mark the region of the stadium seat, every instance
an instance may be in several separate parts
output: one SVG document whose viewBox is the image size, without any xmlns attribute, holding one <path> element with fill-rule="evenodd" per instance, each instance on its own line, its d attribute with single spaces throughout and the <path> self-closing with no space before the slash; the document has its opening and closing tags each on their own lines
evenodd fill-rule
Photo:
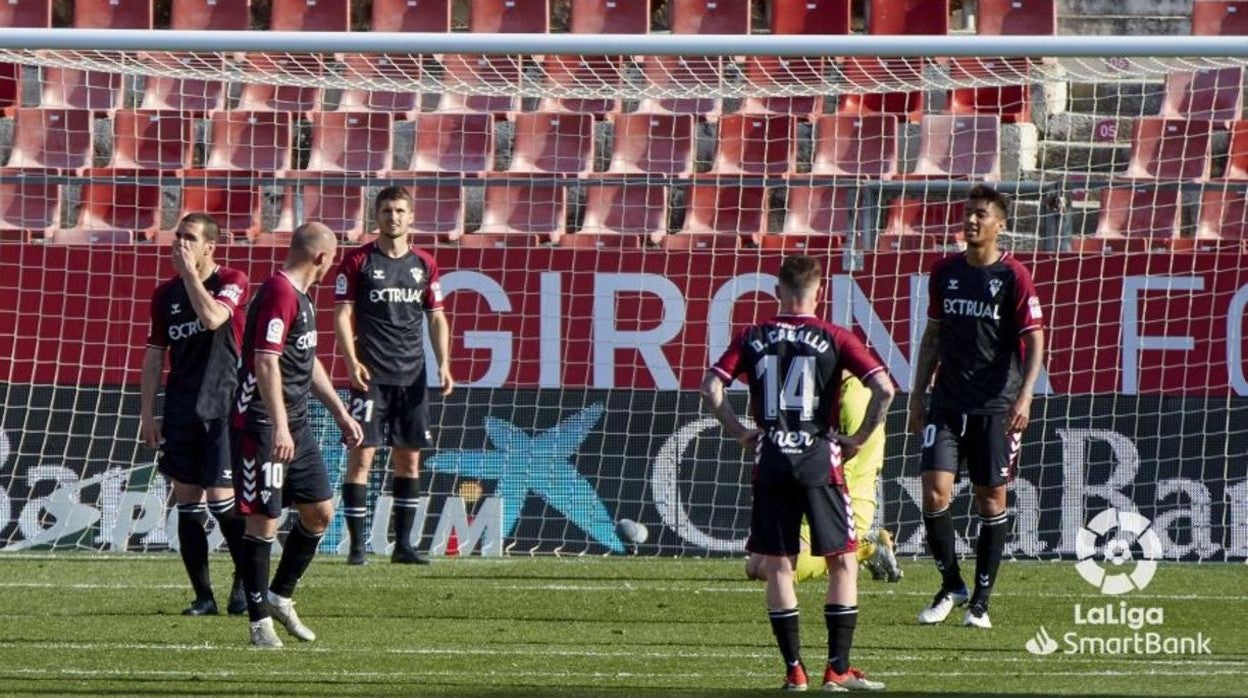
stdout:
<svg viewBox="0 0 1248 698">
<path fill-rule="evenodd" d="M 18 64 L 0 62 L 0 109 L 7 109 L 15 106 L 19 106 L 21 102 L 22 66 Z"/>
<path fill-rule="evenodd" d="M 826 256 L 839 253 L 844 245 L 844 238 L 838 235 L 806 234 L 767 234 L 760 237 L 755 243 L 758 248 L 765 250 L 775 250 L 812 255 Z"/>
<path fill-rule="evenodd" d="M 447 54 L 442 57 L 443 80 L 446 84 L 460 86 L 460 92 L 445 92 L 440 95 L 437 108 L 438 112 L 469 112 L 501 114 L 517 111 L 518 97 L 511 95 L 491 95 L 475 94 L 478 89 L 484 87 L 494 89 L 505 88 L 518 90 L 522 76 L 522 66 L 510 56 L 493 56 L 466 54 Z"/>
<path fill-rule="evenodd" d="M 525 178 L 507 174 L 496 174 L 489 176 L 496 182 L 485 187 L 483 216 L 479 232 L 484 234 L 536 236 L 545 242 L 558 243 L 565 231 L 566 188 L 557 184 L 538 181 L 529 181 Z"/>
<path fill-rule="evenodd" d="M 225 105 L 226 85 L 223 81 L 208 80 L 161 75 L 147 78 L 141 105 L 142 109 L 158 110 L 167 109 L 202 114 L 222 109 Z M 221 55 L 207 54 L 179 54 L 175 59 L 188 68 L 218 71 L 225 70 L 225 60 Z"/>
<path fill-rule="evenodd" d="M 667 4 L 672 34 L 708 34 L 713 35 L 736 34 L 749 34 L 751 30 L 751 15 L 750 0 L 669 0 Z"/>
<path fill-rule="evenodd" d="M 800 35 L 843 35 L 851 33 L 851 0 L 805 0 L 796 2 L 769 2 L 770 16 L 770 27 L 772 34 L 783 35 L 789 34 Z"/>
<path fill-rule="evenodd" d="M 52 26 L 52 14 L 53 4 L 51 0 L 8 0 L 0 4 L 0 28 L 47 28 Z"/>
<path fill-rule="evenodd" d="M 815 123 L 814 146 L 811 174 L 892 179 L 897 173 L 898 141 L 897 117 L 883 114 L 866 115 L 824 115 Z"/>
<path fill-rule="evenodd" d="M 436 235 L 438 239 L 453 241 L 464 235 L 464 222 L 465 204 L 463 188 L 456 182 L 444 183 L 425 183 L 405 184 L 404 188 L 412 195 L 414 203 L 413 221 L 410 230 L 421 234 Z M 437 178 L 438 173 L 392 172 L 391 176 Z"/>
<path fill-rule="evenodd" d="M 370 32 L 412 32 L 443 33 L 451 31 L 451 0 L 373 0 L 371 6 Z"/>
<path fill-rule="evenodd" d="M 40 78 L 41 90 L 40 107 L 54 109 L 86 109 L 99 112 L 110 112 L 121 107 L 122 91 L 122 74 L 54 67 L 44 67 Z"/>
<path fill-rule="evenodd" d="M 623 235 L 610 233 L 602 234 L 597 234 L 586 232 L 579 232 L 574 234 L 566 234 L 559 239 L 558 247 L 563 249 L 580 250 L 605 250 L 638 249 L 644 246 L 650 246 L 652 243 L 643 243 L 643 238 L 635 235 Z"/>
<path fill-rule="evenodd" d="M 179 170 L 190 166 L 194 140 L 193 121 L 182 111 L 118 110 L 113 121 L 113 151 L 110 167 L 140 169 Z"/>
<path fill-rule="evenodd" d="M 684 225 L 680 234 L 721 234 L 756 240 L 764 234 L 767 227 L 768 205 L 768 193 L 766 187 L 757 185 L 742 185 L 731 180 L 715 177 L 697 177 L 689 188 Z"/>
<path fill-rule="evenodd" d="M 246 30 L 250 28 L 251 18 L 251 0 L 172 0 L 171 9 L 170 28 L 176 30 Z"/>
<path fill-rule="evenodd" d="M 1178 72 L 1167 74 L 1161 116 L 1172 119 L 1190 119 L 1207 120 L 1226 123 L 1240 118 L 1243 108 L 1244 67 L 1208 69 L 1193 72 Z"/>
<path fill-rule="evenodd" d="M 73 0 L 73 28 L 110 29 L 153 29 L 153 10 L 156 3 L 116 0 Z"/>
<path fill-rule="evenodd" d="M 720 174 L 742 174 L 783 175 L 795 170 L 796 152 L 796 118 L 785 115 L 745 115 L 737 114 L 722 117 L 719 122 L 719 130 L 715 157 L 711 171 Z"/>
<path fill-rule="evenodd" d="M 625 69 L 623 58 L 608 56 L 582 56 L 548 55 L 543 62 L 542 76 L 547 86 L 553 88 L 574 88 L 595 90 L 607 92 L 620 86 Z M 546 97 L 541 102 L 541 111 L 584 113 L 600 115 L 620 110 L 619 99 L 609 98 Z"/>
<path fill-rule="evenodd" d="M 578 34 L 603 34 L 624 33 L 644 34 L 649 32 L 651 5 L 651 0 L 572 0 L 569 31 Z"/>
<path fill-rule="evenodd" d="M 93 149 L 92 113 L 86 110 L 21 108 L 13 111 L 13 123 L 12 148 L 7 166 L 26 168 L 52 168 L 62 170 L 75 170 L 91 166 Z"/>
<path fill-rule="evenodd" d="M 693 172 L 695 147 L 694 118 L 686 114 L 656 114 L 633 113 L 629 114 L 613 114 L 611 118 L 614 128 L 614 141 L 612 157 L 608 168 L 608 172 L 631 174 L 641 173 L 685 177 Z"/>
<path fill-rule="evenodd" d="M 1195 235 L 1198 240 L 1219 240 L 1248 241 L 1248 193 L 1242 190 L 1221 190 L 1207 189 L 1202 194 Z"/>
<path fill-rule="evenodd" d="M 647 56 L 642 63 L 643 74 L 648 83 L 659 88 L 669 90 L 673 96 L 663 97 L 648 97 L 640 101 L 637 111 L 644 113 L 668 113 L 693 114 L 710 117 L 720 113 L 720 102 L 717 98 L 703 97 L 682 97 L 674 96 L 686 92 L 690 86 L 716 89 L 726 82 L 722 72 L 723 59 L 712 57 L 659 56 Z"/>
<path fill-rule="evenodd" d="M 1248 180 L 1248 121 L 1236 121 L 1231 126 L 1230 145 L 1229 145 L 1227 165 L 1224 174 L 1224 178 L 1237 181 Z"/>
<path fill-rule="evenodd" d="M 316 221 L 324 224 L 343 240 L 356 241 L 364 232 L 364 186 L 359 184 L 327 183 L 322 180 L 328 177 L 342 177 L 340 173 L 307 171 L 291 175 L 299 182 L 287 185 L 279 222 L 272 230 L 276 233 L 289 233 L 303 222 Z M 297 209 L 302 215 L 296 215 Z"/>
<path fill-rule="evenodd" d="M 547 0 L 471 0 L 469 30 L 475 33 L 549 33 L 549 10 Z"/>
<path fill-rule="evenodd" d="M 823 75 L 825 65 L 823 57 L 786 57 L 751 56 L 746 58 L 743 73 L 748 84 L 767 89 L 790 86 L 797 86 L 816 90 L 827 85 Z M 787 96 L 756 96 L 750 95 L 743 100 L 739 112 L 749 114 L 784 114 L 808 118 L 823 112 L 823 98 L 819 95 Z"/>
<path fill-rule="evenodd" d="M 1212 124 L 1208 121 L 1180 119 L 1143 118 L 1136 121 L 1127 176 L 1137 178 L 1196 181 L 1204 181 L 1210 177 Z"/>
<path fill-rule="evenodd" d="M 494 147 L 494 128 L 492 118 L 487 114 L 460 114 L 422 113 L 415 118 L 415 136 L 413 140 L 414 151 L 411 158 L 409 170 L 427 172 L 478 173 L 493 169 Z"/>
<path fill-rule="evenodd" d="M 842 81 L 860 90 L 880 90 L 890 86 L 923 85 L 924 59 L 884 58 L 847 58 L 840 65 Z M 844 93 L 840 98 L 839 113 L 856 114 L 887 113 L 905 117 L 909 122 L 917 122 L 922 115 L 924 99 L 922 90 L 881 92 L 873 91 Z"/>
<path fill-rule="evenodd" d="M 968 178 L 980 180 L 997 180 L 1000 175 L 1000 121 L 994 116 L 926 115 L 921 119 L 919 153 L 913 175 L 925 177 L 956 178 Z"/>
<path fill-rule="evenodd" d="M 1248 0 L 1199 0 L 1193 3 L 1191 27 L 1191 35 L 1216 36 L 1237 36 L 1248 35 Z"/>
<path fill-rule="evenodd" d="M 285 111 L 303 113 L 319 110 L 321 106 L 322 89 L 318 87 L 309 87 L 293 85 L 273 85 L 254 80 L 244 80 L 237 107 L 238 111 Z M 251 53 L 244 57 L 242 66 L 245 73 L 253 72 L 260 76 L 282 74 L 309 80 L 318 79 L 325 71 L 324 59 L 320 56 L 308 54 L 275 55 Z"/>
<path fill-rule="evenodd" d="M 949 65 L 950 78 L 958 83 L 963 84 L 992 79 L 999 79 L 1004 76 L 1019 83 L 999 86 L 955 88 L 949 92 L 948 111 L 954 115 L 981 114 L 998 116 L 1005 123 L 1025 123 L 1031 121 L 1030 65 L 1028 59 L 1008 58 L 953 58 Z"/>
<path fill-rule="evenodd" d="M 976 24 L 978 35 L 1057 35 L 1057 23 L 1056 0 L 977 0 Z"/>
<path fill-rule="evenodd" d="M 514 118 L 515 127 L 510 172 L 580 175 L 589 173 L 592 169 L 594 149 L 594 118 L 588 114 L 565 114 L 538 112 L 516 114 Z"/>
<path fill-rule="evenodd" d="M 742 245 L 738 236 L 715 233 L 682 233 L 665 236 L 661 242 L 662 249 L 667 251 L 716 250 L 736 250 Z"/>
<path fill-rule="evenodd" d="M 355 84 L 367 81 L 383 82 L 388 78 L 392 80 L 418 79 L 421 71 L 420 58 L 416 56 L 405 57 L 381 55 L 349 54 L 343 59 L 344 75 Z M 412 119 L 418 111 L 420 106 L 420 95 L 416 92 L 410 92 L 376 89 L 353 88 L 344 90 L 338 108 L 342 111 L 375 111 L 392 113 L 397 119 Z"/>
<path fill-rule="evenodd" d="M 965 201 L 960 199 L 938 198 L 926 199 L 921 196 L 902 195 L 896 198 L 889 206 L 886 225 L 877 244 L 877 249 L 919 249 L 935 247 L 954 247 L 961 241 L 965 223 Z"/>
<path fill-rule="evenodd" d="M 1100 191 L 1100 208 L 1096 236 L 1102 238 L 1179 238 L 1180 212 L 1180 198 L 1178 190 L 1141 186 L 1137 187 L 1107 187 Z"/>
<path fill-rule="evenodd" d="M 651 244 L 658 244 L 667 232 L 668 188 L 643 176 L 612 183 L 585 185 L 585 208 L 581 234 L 590 233 L 598 235 L 623 235 L 638 239 L 643 238 Z"/>
<path fill-rule="evenodd" d="M 206 165 L 209 169 L 231 169 L 272 173 L 285 171 L 291 167 L 291 114 L 283 112 L 254 112 L 233 111 L 213 113 L 210 118 L 210 140 Z"/>
<path fill-rule="evenodd" d="M 145 237 L 151 237 L 159 227 L 161 202 L 160 170 L 101 168 L 85 170 L 83 175 L 91 179 L 82 187 L 81 202 L 75 227 L 81 229 L 118 230 L 133 231 Z"/>
<path fill-rule="evenodd" d="M 881 35 L 946 35 L 949 29 L 950 0 L 869 0 L 867 7 L 867 33 Z"/>
<path fill-rule="evenodd" d="M 13 178 L 13 181 L 0 181 L 0 230 L 7 231 L 5 238 L 10 240 L 17 239 L 43 238 L 46 234 L 59 226 L 61 198 L 59 185 L 49 182 L 48 178 L 59 174 L 54 170 L 23 168 L 6 168 L 0 171 L 0 178 Z"/>
<path fill-rule="evenodd" d="M 255 237 L 261 230 L 262 199 L 260 184 L 250 181 L 255 173 L 232 170 L 211 170 L 195 169 L 182 172 L 182 199 L 177 221 L 192 212 L 205 212 L 212 216 L 229 238 Z M 194 178 L 203 178 L 204 182 L 196 182 Z"/>
<path fill-rule="evenodd" d="M 316 112 L 311 115 L 312 137 L 308 170 L 328 172 L 344 172 L 377 174 L 389 168 L 392 157 L 393 116 L 385 112 Z"/>
<path fill-rule="evenodd" d="M 809 185 L 795 183 L 788 188 L 785 215 L 782 231 L 783 236 L 823 235 L 828 236 L 851 236 L 852 219 L 850 215 L 851 188 L 835 186 L 831 183 L 821 184 L 816 180 Z"/>
<path fill-rule="evenodd" d="M 135 231 L 112 228 L 80 228 L 56 229 L 51 232 L 47 239 L 47 243 L 59 245 L 102 244 L 119 245 L 129 245 L 135 242 Z M 141 237 L 146 238 L 150 236 L 145 234 Z"/>
<path fill-rule="evenodd" d="M 271 0 L 270 31 L 303 31 L 344 32 L 350 29 L 350 0 Z"/>
</svg>

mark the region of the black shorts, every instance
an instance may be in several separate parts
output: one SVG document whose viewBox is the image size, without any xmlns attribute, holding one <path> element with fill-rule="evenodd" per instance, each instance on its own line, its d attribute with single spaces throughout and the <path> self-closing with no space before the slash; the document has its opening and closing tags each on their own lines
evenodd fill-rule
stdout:
<svg viewBox="0 0 1248 698">
<path fill-rule="evenodd" d="M 804 485 L 795 478 L 785 480 L 777 478 L 769 481 L 754 480 L 750 532 L 746 547 L 749 552 L 772 556 L 794 556 L 800 552 L 800 532 L 803 514 L 810 523 L 811 555 L 822 556 L 855 553 L 858 545 L 854 526 L 851 499 L 844 484 Z"/>
<path fill-rule="evenodd" d="M 295 457 L 288 463 L 273 462 L 270 458 L 274 431 L 269 429 L 259 431 L 243 430 L 235 431 L 234 487 L 239 514 L 261 514 L 270 518 L 278 518 L 284 508 L 293 504 L 314 503 L 330 500 L 333 496 L 327 470 L 322 460 L 319 444 L 307 423 L 294 428 L 292 435 L 295 446 Z"/>
<path fill-rule="evenodd" d="M 429 415 L 425 374 L 422 369 L 419 379 L 411 385 L 401 386 L 371 384 L 366 392 L 352 390 L 347 405 L 350 414 L 362 426 L 363 438 L 361 445 L 367 447 L 388 446 L 402 448 L 418 448 L 430 446 Z"/>
<path fill-rule="evenodd" d="M 1021 443 L 1021 433 L 1007 431 L 1008 417 L 1007 413 L 987 414 L 969 414 L 937 412 L 931 415 L 922 433 L 921 471 L 933 470 L 953 473 L 958 477 L 963 469 L 968 473 L 972 484 L 978 486 L 1004 486 L 1012 480 Z"/>
<path fill-rule="evenodd" d="M 225 418 L 174 425 L 166 422 L 162 429 L 163 442 L 158 463 L 158 471 L 176 482 L 204 487 L 228 487 L 232 486 L 230 433 Z"/>
</svg>

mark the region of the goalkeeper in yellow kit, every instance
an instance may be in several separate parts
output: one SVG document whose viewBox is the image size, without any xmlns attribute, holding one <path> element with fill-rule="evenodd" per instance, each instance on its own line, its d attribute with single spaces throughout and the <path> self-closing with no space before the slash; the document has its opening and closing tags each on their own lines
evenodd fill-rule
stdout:
<svg viewBox="0 0 1248 698">
<path fill-rule="evenodd" d="M 870 529 L 877 505 L 876 494 L 876 483 L 883 464 L 885 435 L 881 425 L 860 448 L 856 455 L 843 464 L 844 473 L 851 499 L 855 528 L 858 540 L 857 561 L 866 565 L 875 580 L 899 581 L 904 576 L 896 559 L 891 533 L 882 528 Z M 850 434 L 858 429 L 871 393 L 855 377 L 845 373 L 841 387 L 840 434 Z M 809 526 L 803 521 L 801 537 L 802 552 L 798 555 L 795 573 L 798 582 L 827 575 L 826 561 L 822 558 L 809 553 Z M 746 574 L 749 579 L 762 579 L 761 556 L 751 554 L 746 563 Z"/>
</svg>

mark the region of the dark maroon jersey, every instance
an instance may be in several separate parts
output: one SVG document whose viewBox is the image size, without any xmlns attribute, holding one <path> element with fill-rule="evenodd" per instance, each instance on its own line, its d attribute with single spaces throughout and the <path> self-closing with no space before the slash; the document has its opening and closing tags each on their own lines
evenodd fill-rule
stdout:
<svg viewBox="0 0 1248 698">
<path fill-rule="evenodd" d="M 169 351 L 170 367 L 165 387 L 164 418 L 167 423 L 182 424 L 228 417 L 234 392 L 249 284 L 246 275 L 239 270 L 218 266 L 203 284 L 211 296 L 231 313 L 231 318 L 214 331 L 207 330 L 198 318 L 181 277 L 176 276 L 160 284 L 153 293 L 150 312 L 151 322 L 147 346 Z"/>
<path fill-rule="evenodd" d="M 349 251 L 340 266 L 335 285 L 335 302 L 353 304 L 357 358 L 370 370 L 374 382 L 385 385 L 410 385 L 416 382 L 424 363 L 423 346 L 423 312 L 441 309 L 443 301 L 437 264 L 430 254 L 413 248 L 399 258 L 391 258 L 373 241 Z"/>
<path fill-rule="evenodd" d="M 841 371 L 846 370 L 863 380 L 885 368 L 851 331 L 814 317 L 781 314 L 769 322 L 747 328 L 732 343 L 711 369 L 727 383 L 746 373 L 749 389 L 752 415 L 758 428 L 764 431 L 756 457 L 757 477 L 763 479 L 782 473 L 792 473 L 807 484 L 825 484 L 830 477 L 839 482 L 839 447 L 830 442 L 829 435 L 839 422 Z"/>
<path fill-rule="evenodd" d="M 235 407 L 234 424 L 237 428 L 272 428 L 272 421 L 258 392 L 255 365 L 256 354 L 278 354 L 285 407 L 289 426 L 307 419 L 317 341 L 313 304 L 308 296 L 299 290 L 284 272 L 278 272 L 261 286 L 248 310 L 243 342 L 240 376 Z"/>
<path fill-rule="evenodd" d="M 1029 272 L 1010 253 L 1003 253 L 998 261 L 986 267 L 975 267 L 961 254 L 946 257 L 934 263 L 929 280 L 929 319 L 939 321 L 939 363 L 933 395 L 933 409 L 956 413 L 989 414 L 1007 411 L 1019 394 L 1022 382 L 1022 335 L 1042 329 L 1043 311 Z"/>
</svg>

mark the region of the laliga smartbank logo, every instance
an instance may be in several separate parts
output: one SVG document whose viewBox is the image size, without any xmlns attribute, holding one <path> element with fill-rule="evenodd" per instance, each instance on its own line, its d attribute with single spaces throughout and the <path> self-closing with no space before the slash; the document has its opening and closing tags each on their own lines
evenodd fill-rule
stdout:
<svg viewBox="0 0 1248 698">
<path fill-rule="evenodd" d="M 1032 655 L 1042 656 L 1057 653 L 1087 655 L 1180 655 L 1211 654 L 1210 639 L 1199 632 L 1194 635 L 1171 635 L 1164 632 L 1165 608 L 1158 606 L 1135 606 L 1123 599 L 1116 603 L 1094 604 L 1086 608 L 1081 602 L 1073 606 L 1073 622 L 1080 630 L 1067 632 L 1056 638 L 1043 626 L 1024 645 Z M 1108 509 L 1095 516 L 1078 534 L 1076 541 L 1077 571 L 1082 578 L 1106 596 L 1118 596 L 1145 589 L 1157 571 L 1157 562 L 1162 556 L 1162 544 L 1149 519 L 1135 512 Z"/>
</svg>

